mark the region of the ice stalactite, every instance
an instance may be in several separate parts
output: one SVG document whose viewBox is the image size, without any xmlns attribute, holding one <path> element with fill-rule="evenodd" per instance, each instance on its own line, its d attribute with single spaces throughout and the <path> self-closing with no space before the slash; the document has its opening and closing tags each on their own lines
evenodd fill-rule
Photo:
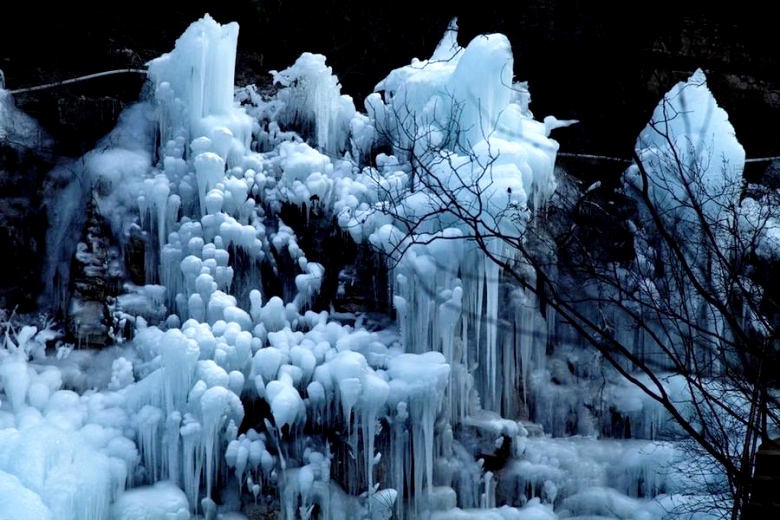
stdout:
<svg viewBox="0 0 780 520">
<path fill-rule="evenodd" d="M 546 320 L 540 315 L 537 296 L 529 291 L 518 290 L 517 299 L 513 304 L 515 308 L 514 317 L 515 322 L 514 345 L 515 349 L 506 349 L 506 356 L 515 356 L 514 362 L 505 364 L 504 397 L 510 400 L 512 395 L 509 386 L 518 379 L 516 369 L 519 360 L 520 374 L 519 380 L 522 385 L 523 403 L 527 403 L 530 397 L 529 388 L 531 384 L 531 375 L 534 371 L 545 369 L 546 348 L 548 337 L 548 329 L 554 321 L 550 316 Z"/>
<path fill-rule="evenodd" d="M 180 331 L 175 328 L 166 332 L 160 340 L 160 349 L 163 373 L 165 404 L 165 409 L 168 414 L 185 408 L 195 373 L 196 363 L 200 354 L 200 349 L 198 343 L 188 338 Z"/>
<path fill-rule="evenodd" d="M 464 364 L 462 343 L 460 335 L 461 327 L 461 317 L 463 302 L 463 288 L 457 285 L 449 294 L 449 298 L 439 305 L 439 328 L 437 332 L 442 341 L 442 352 L 445 358 L 451 366 L 450 377 L 446 392 L 447 398 L 447 413 L 454 422 L 465 416 L 465 406 L 469 399 L 470 382 L 467 375 L 463 375 L 462 366 Z"/>
<path fill-rule="evenodd" d="M 484 345 L 486 352 L 486 361 L 487 383 L 484 396 L 485 406 L 489 409 L 500 409 L 500 404 L 497 392 L 498 388 L 497 376 L 499 371 L 498 360 L 498 352 L 499 346 L 498 341 L 499 315 L 498 311 L 499 299 L 499 286 L 500 268 L 494 261 L 486 259 L 484 263 L 484 274 L 486 293 L 486 306 L 483 319 L 481 316 L 479 320 L 484 322 L 486 335 Z"/>
</svg>

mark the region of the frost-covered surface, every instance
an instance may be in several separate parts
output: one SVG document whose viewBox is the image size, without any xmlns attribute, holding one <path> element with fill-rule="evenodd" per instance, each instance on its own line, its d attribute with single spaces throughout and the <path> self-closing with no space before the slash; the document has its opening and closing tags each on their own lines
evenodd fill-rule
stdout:
<svg viewBox="0 0 780 520">
<path fill-rule="evenodd" d="M 530 112 L 527 86 L 512 81 L 513 59 L 507 39 L 500 35 L 479 36 L 465 48 L 457 47 L 454 23 L 431 58 L 392 71 L 358 113 L 321 56 L 305 54 L 292 67 L 273 75 L 281 90 L 272 99 L 262 98 L 252 86 L 233 92 L 237 25 L 220 26 L 207 16 L 189 27 L 170 53 L 149 63 L 151 97 L 128 109 L 102 145 L 73 166 L 79 180 L 65 184 L 60 201 L 51 208 L 50 248 L 64 251 L 45 272 L 49 298 L 61 298 L 69 250 L 60 248 L 79 224 L 82 201 L 91 196 L 122 247 L 135 235 L 146 237 L 145 285 L 127 287 L 113 304 L 115 346 L 92 357 L 92 367 L 66 345 L 44 357 L 42 332 L 22 327 L 0 352 L 0 490 L 0 513 L 13 518 L 184 518 L 274 509 L 287 518 L 465 518 L 543 519 L 581 515 L 660 519 L 675 504 L 694 501 L 708 489 L 683 477 L 687 455 L 674 443 L 653 440 L 667 419 L 652 399 L 618 378 L 606 379 L 594 397 L 595 372 L 583 351 L 565 344 L 549 362 L 545 351 L 555 320 L 541 313 L 534 294 L 501 281 L 501 269 L 473 244 L 484 237 L 488 253 L 522 265 L 523 258 L 495 236 L 498 232 L 519 242 L 556 188 L 554 165 L 558 144 L 548 136 L 557 121 L 536 122 Z M 356 243 L 369 244 L 387 253 L 398 327 L 379 331 L 339 323 L 329 311 L 311 308 L 326 276 L 324 265 L 310 260 L 280 213 L 293 205 L 334 223 Z M 635 442 L 597 441 L 604 428 L 588 407 L 594 403 L 633 423 Z M 519 420 L 530 415 L 551 433 L 583 435 L 563 441 L 543 437 L 537 426 Z M 474 228 L 448 210 L 455 203 L 478 218 Z M 737 144 L 725 143 L 723 152 L 738 163 Z M 699 108 L 709 106 L 706 96 L 685 101 Z M 270 292 L 268 276 L 279 279 L 280 294 Z M 679 138 L 708 140 L 687 128 Z M 658 151 L 665 144 L 643 136 Z"/>
</svg>

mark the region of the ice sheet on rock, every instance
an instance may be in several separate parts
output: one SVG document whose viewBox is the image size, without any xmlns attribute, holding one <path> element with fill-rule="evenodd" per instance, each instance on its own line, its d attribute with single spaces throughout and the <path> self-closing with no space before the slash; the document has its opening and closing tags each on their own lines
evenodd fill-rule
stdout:
<svg viewBox="0 0 780 520">
<path fill-rule="evenodd" d="M 54 395 L 46 413 L 34 420 L 26 413 L 18 413 L 17 420 L 20 430 L 10 427 L 0 430 L 0 477 L 9 487 L 0 485 L 6 492 L 16 488 L 15 497 L 26 497 L 24 504 L 15 504 L 13 497 L 2 494 L 11 509 L 1 509 L 5 514 L 26 512 L 20 517 L 77 519 L 82 518 L 99 520 L 106 517 L 112 500 L 126 486 L 133 457 L 125 451 L 127 447 L 115 441 L 123 436 L 120 430 L 93 425 L 82 425 L 86 417 L 73 408 L 79 406 L 70 399 L 56 399 Z"/>
<path fill-rule="evenodd" d="M 573 495 L 564 501 L 561 508 L 563 513 L 571 511 L 578 511 L 585 515 L 601 516 L 606 515 L 619 518 L 643 520 L 650 520 L 654 517 L 647 511 L 647 502 L 627 497 L 610 488 L 604 488 L 594 487 Z"/>
<path fill-rule="evenodd" d="M 437 56 L 426 62 L 415 62 L 390 74 L 376 89 L 385 93 L 385 104 L 371 104 L 376 113 L 377 124 L 400 153 L 408 153 L 413 149 L 402 140 L 421 136 L 416 144 L 428 153 L 438 150 L 456 154 L 443 159 L 435 153 L 430 156 L 417 152 L 419 160 L 441 167 L 437 175 L 450 192 L 468 197 L 468 192 L 456 188 L 473 185 L 482 177 L 483 169 L 472 163 L 488 164 L 477 159 L 496 158 L 523 173 L 511 185 L 513 196 L 511 202 L 521 210 L 528 205 L 526 197 L 532 197 L 531 207 L 539 209 L 556 187 L 552 169 L 558 145 L 545 136 L 544 125 L 529 118 L 519 101 L 512 86 L 513 59 L 508 41 L 501 34 L 476 37 L 466 48 L 457 51 L 443 62 Z M 456 28 L 452 26 L 439 47 L 452 48 L 451 36 Z M 497 176 L 504 177 L 499 167 L 487 173 L 486 180 Z M 486 211 L 487 215 L 497 215 L 496 209 L 506 210 L 506 206 L 497 201 L 495 209 Z M 460 175 L 446 174 L 448 166 L 459 170 Z M 495 189 L 496 194 L 511 186 L 501 186 Z M 467 207 L 471 200 L 459 201 Z M 431 190 L 435 196 L 436 187 L 430 185 Z M 486 192 L 484 200 L 491 200 Z M 463 153 L 473 153 L 462 158 Z"/>
<path fill-rule="evenodd" d="M 715 254 L 735 255 L 734 228 L 743 188 L 742 174 L 745 166 L 745 151 L 737 139 L 727 113 L 718 106 L 707 85 L 704 73 L 698 69 L 687 81 L 678 83 L 658 104 L 650 121 L 637 139 L 636 152 L 643 166 L 633 165 L 622 175 L 626 193 L 638 202 L 641 217 L 648 223 L 643 230 L 651 238 L 657 232 L 655 221 L 670 231 L 681 246 L 680 251 L 691 268 L 693 277 L 704 281 L 719 298 L 724 298 L 729 275 L 720 262 L 707 260 Z M 638 292 L 649 298 L 656 297 L 652 282 L 666 283 L 662 280 L 656 280 L 651 268 L 652 262 L 667 262 L 663 248 L 656 252 L 636 240 L 637 258 L 649 260 L 646 265 L 637 262 L 638 277 L 647 277 L 651 282 L 638 283 Z M 710 305 L 685 284 L 677 288 L 671 288 L 669 297 L 676 305 L 699 309 Z M 722 316 L 718 309 L 698 310 L 700 315 L 709 316 L 698 325 L 716 332 L 722 327 Z M 652 217 L 651 207 L 657 218 Z"/>
</svg>

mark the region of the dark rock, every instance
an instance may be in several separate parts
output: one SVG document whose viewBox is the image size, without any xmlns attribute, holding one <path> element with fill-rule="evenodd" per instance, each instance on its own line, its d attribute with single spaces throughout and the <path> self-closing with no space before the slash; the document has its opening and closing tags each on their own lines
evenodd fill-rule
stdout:
<svg viewBox="0 0 780 520">
<path fill-rule="evenodd" d="M 66 320 L 68 332 L 79 345 L 103 346 L 111 342 L 109 331 L 110 318 L 108 306 L 109 299 L 118 296 L 124 272 L 119 266 L 117 249 L 113 247 L 110 230 L 106 222 L 98 213 L 91 198 L 86 208 L 87 218 L 83 238 L 77 245 L 75 254 L 72 262 L 68 308 Z"/>
<path fill-rule="evenodd" d="M 340 229 L 327 214 L 314 208 L 308 212 L 303 208 L 286 204 L 281 213 L 282 220 L 294 230 L 300 247 L 306 252 L 309 261 L 320 263 L 325 269 L 323 284 L 314 304 L 315 309 L 332 309 L 338 312 L 355 313 L 391 312 L 386 263 L 380 253 L 365 244 L 356 244 L 348 234 Z"/>
<path fill-rule="evenodd" d="M 0 248 L 8 257 L 0 271 L 0 307 L 10 309 L 18 307 L 19 312 L 30 312 L 35 309 L 36 299 L 42 285 L 40 274 L 43 265 L 47 224 L 46 213 L 41 207 L 41 191 L 42 179 L 51 165 L 51 158 L 45 148 L 39 150 L 27 149 L 14 143 L 0 141 Z"/>
</svg>

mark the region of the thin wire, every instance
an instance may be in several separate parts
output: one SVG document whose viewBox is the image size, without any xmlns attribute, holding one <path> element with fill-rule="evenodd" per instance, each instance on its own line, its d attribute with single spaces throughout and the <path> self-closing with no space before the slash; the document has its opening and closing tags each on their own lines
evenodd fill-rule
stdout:
<svg viewBox="0 0 780 520">
<path fill-rule="evenodd" d="M 628 164 L 635 162 L 630 159 L 620 158 L 607 156 L 588 154 L 583 154 L 562 152 L 558 152 L 556 156 L 561 157 L 592 160 L 599 160 L 617 162 Z M 749 158 L 744 161 L 748 163 L 770 162 L 776 160 L 780 160 L 780 156 L 771 156 L 767 157 Z"/>
<path fill-rule="evenodd" d="M 36 91 L 59 87 L 65 85 L 111 75 L 130 73 L 148 75 L 148 71 L 144 69 L 118 69 L 109 71 L 97 73 L 79 77 L 41 85 L 11 90 L 6 91 L 11 95 Z"/>
<path fill-rule="evenodd" d="M 130 68 L 126 69 L 119 69 L 97 73 L 79 77 L 41 85 L 10 90 L 6 91 L 11 95 L 31 92 L 53 88 L 106 76 L 120 74 L 130 73 L 135 74 L 148 75 L 148 71 L 144 69 L 139 69 Z M 561 157 L 590 160 L 608 161 L 629 164 L 633 163 L 632 159 L 613 157 L 601 155 L 561 152 L 557 152 L 556 156 Z M 770 162 L 776 160 L 780 160 L 780 156 L 769 156 L 769 157 L 747 158 L 744 163 L 749 163 Z"/>
<path fill-rule="evenodd" d="M 628 164 L 633 163 L 633 160 L 599 155 L 558 152 L 556 155 L 559 157 L 576 158 L 580 159 L 601 160 L 619 162 Z"/>
</svg>

